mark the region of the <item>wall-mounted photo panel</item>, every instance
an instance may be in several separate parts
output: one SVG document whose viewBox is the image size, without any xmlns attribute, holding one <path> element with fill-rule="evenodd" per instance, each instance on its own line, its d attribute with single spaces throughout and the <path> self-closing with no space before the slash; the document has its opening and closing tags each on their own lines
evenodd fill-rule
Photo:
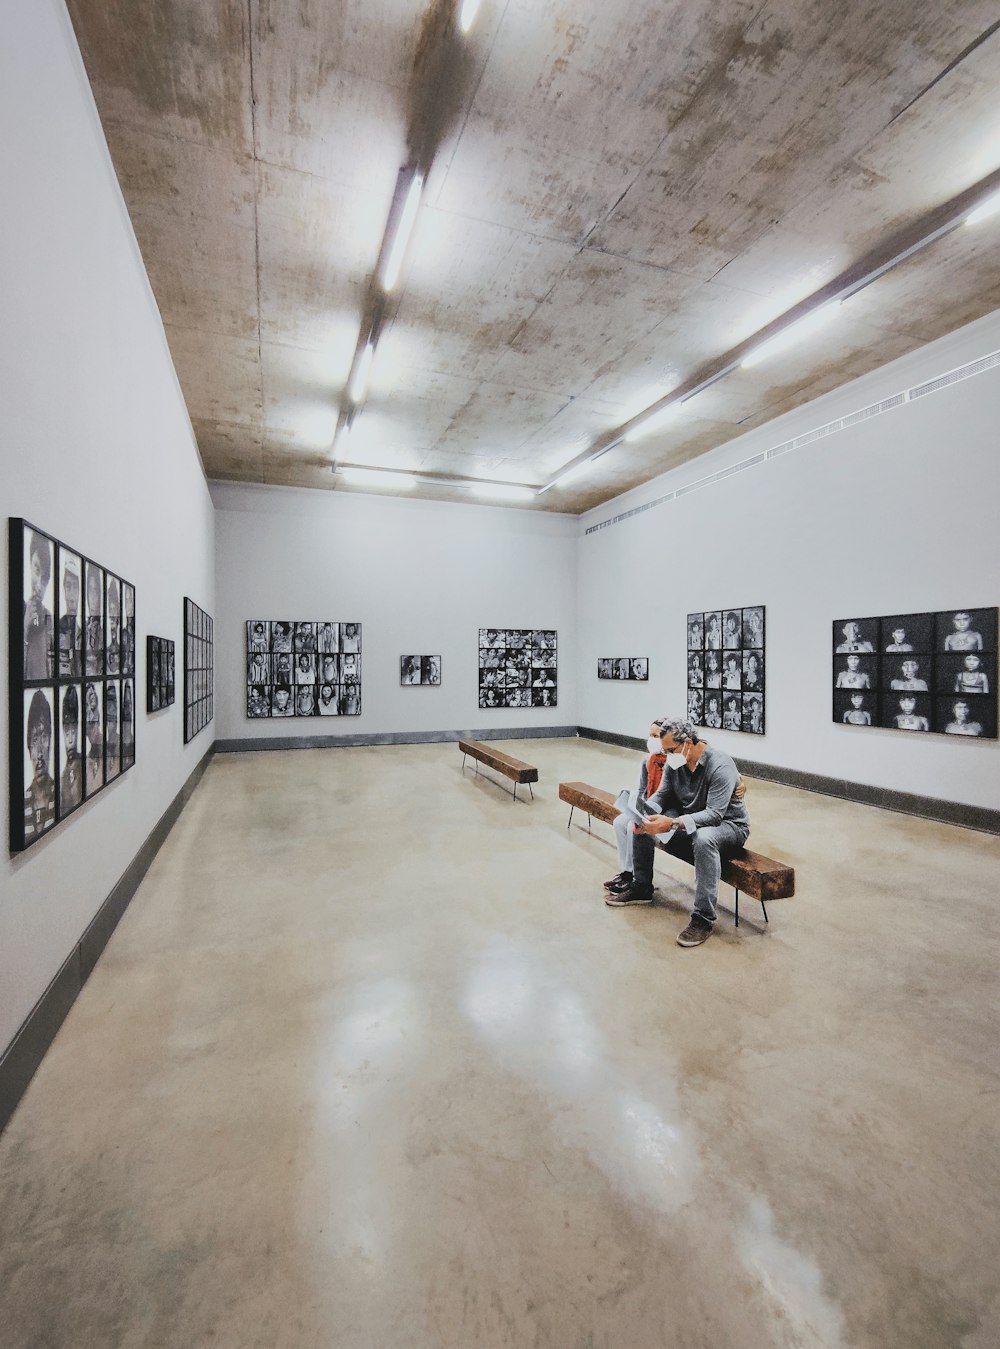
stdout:
<svg viewBox="0 0 1000 1349">
<path fill-rule="evenodd" d="M 212 721 L 214 714 L 214 623 L 212 617 L 189 598 L 184 597 L 184 702 L 185 706 L 184 741 L 189 742 Z"/>
<path fill-rule="evenodd" d="M 400 685 L 407 686 L 431 685 L 438 686 L 441 682 L 441 655 L 409 655 L 400 657 Z"/>
<path fill-rule="evenodd" d="M 81 556 L 61 546 L 58 551 L 59 584 L 58 589 L 58 674 L 61 679 L 79 679 L 83 672 L 82 561 Z"/>
<path fill-rule="evenodd" d="M 121 771 L 124 772 L 135 763 L 135 686 L 133 678 L 126 678 L 121 681 L 120 713 L 121 725 Z"/>
<path fill-rule="evenodd" d="M 648 658 L 598 658 L 598 678 L 622 681 L 648 681 Z"/>
<path fill-rule="evenodd" d="M 246 621 L 246 715 L 250 719 L 361 715 L 361 624 L 336 621 L 251 619 Z"/>
<path fill-rule="evenodd" d="M 133 677 L 135 673 L 135 587 L 123 580 L 121 587 L 122 617 L 121 642 L 121 671 L 123 675 Z"/>
<path fill-rule="evenodd" d="M 104 786 L 104 716 L 108 682 L 106 648 L 111 648 L 111 667 L 120 667 L 122 639 L 121 597 L 127 582 L 23 518 L 9 519 L 8 611 L 10 851 L 22 851 L 75 811 L 85 799 Z M 96 708 L 95 757 L 88 787 L 88 691 Z M 134 589 L 129 585 L 131 614 L 135 608 Z M 117 728 L 120 692 L 114 694 Z M 95 672 L 88 678 L 83 674 L 89 662 Z"/>
<path fill-rule="evenodd" d="M 557 631 L 551 630 L 480 628 L 479 633 L 478 653 L 479 663 L 479 707 L 484 708 L 501 708 L 555 707 L 557 703 L 558 668 L 557 651 Z"/>
<path fill-rule="evenodd" d="M 750 606 L 687 614 L 687 656 L 688 718 L 709 729 L 723 729 L 758 735 L 765 734 L 765 606 Z M 700 633 L 702 640 L 700 647 L 696 639 Z"/>
<path fill-rule="evenodd" d="M 936 612 L 836 619 L 832 626 L 834 702 L 833 721 L 850 726 L 878 726 L 894 730 L 993 739 L 997 738 L 997 609 L 969 608 Z"/>
<path fill-rule="evenodd" d="M 172 705 L 175 700 L 175 644 L 172 640 L 159 636 L 147 635 L 147 712 L 151 713 L 162 710 Z"/>
<path fill-rule="evenodd" d="M 104 787 L 104 713 L 103 680 L 87 680 L 84 685 L 84 704 L 83 708 L 85 741 L 85 795 L 88 800 Z"/>
<path fill-rule="evenodd" d="M 105 781 L 109 782 L 119 775 L 121 768 L 120 711 L 119 689 L 117 681 L 106 680 L 104 685 L 105 699 Z"/>
</svg>

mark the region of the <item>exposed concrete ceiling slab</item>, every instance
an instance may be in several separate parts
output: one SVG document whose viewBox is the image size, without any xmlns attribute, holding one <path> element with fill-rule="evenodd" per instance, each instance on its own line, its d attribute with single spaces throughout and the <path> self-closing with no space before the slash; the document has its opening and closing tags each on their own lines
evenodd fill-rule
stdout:
<svg viewBox="0 0 1000 1349">
<path fill-rule="evenodd" d="M 811 0 L 485 0 L 469 38 L 456 34 L 450 0 L 69 0 L 69 6 L 207 472 L 214 477 L 331 488 L 331 444 L 362 325 L 372 317 L 373 276 L 401 165 L 434 154 L 405 273 L 387 308 L 364 407 L 336 454 L 355 463 L 539 483 L 665 393 L 703 376 L 768 323 L 873 255 L 1000 167 L 1000 17 L 994 0 L 833 4 Z M 536 509 L 579 511 L 1000 305 L 1000 219 L 977 230 L 956 230 L 855 296 L 830 331 L 769 365 L 727 375 L 655 435 L 604 454 L 587 477 L 538 497 Z M 466 499 L 445 486 L 421 492 Z"/>
</svg>

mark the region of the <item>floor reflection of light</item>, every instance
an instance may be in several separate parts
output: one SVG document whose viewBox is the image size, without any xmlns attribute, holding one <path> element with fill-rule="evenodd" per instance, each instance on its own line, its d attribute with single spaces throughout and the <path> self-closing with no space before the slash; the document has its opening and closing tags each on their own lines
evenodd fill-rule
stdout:
<svg viewBox="0 0 1000 1349">
<path fill-rule="evenodd" d="M 737 1235 L 737 1247 L 742 1262 L 757 1284 L 775 1304 L 783 1322 L 790 1328 L 797 1349 L 840 1349 L 844 1344 L 844 1319 L 839 1307 L 824 1294 L 822 1274 L 815 1260 L 781 1240 L 776 1234 L 774 1214 L 764 1198 L 756 1198 L 750 1203 L 747 1221 Z"/>
<path fill-rule="evenodd" d="M 462 1000 L 463 1011 L 479 1030 L 493 1039 L 503 1039 L 522 1034 L 534 1012 L 536 999 L 533 978 L 527 962 L 513 952 L 492 953 L 472 969 L 469 975 Z"/>
</svg>

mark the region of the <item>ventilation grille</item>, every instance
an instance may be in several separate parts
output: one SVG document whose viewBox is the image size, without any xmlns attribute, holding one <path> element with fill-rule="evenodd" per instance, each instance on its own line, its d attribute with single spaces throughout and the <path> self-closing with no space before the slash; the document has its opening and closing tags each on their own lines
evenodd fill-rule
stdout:
<svg viewBox="0 0 1000 1349">
<path fill-rule="evenodd" d="M 875 403 L 780 444 L 747 459 L 587 528 L 585 534 L 590 535 L 656 508 L 665 503 L 702 489 L 767 461 L 815 443 L 841 431 L 901 406 L 908 402 L 1000 366 L 1000 350 L 971 362 L 936 378 Z"/>
</svg>

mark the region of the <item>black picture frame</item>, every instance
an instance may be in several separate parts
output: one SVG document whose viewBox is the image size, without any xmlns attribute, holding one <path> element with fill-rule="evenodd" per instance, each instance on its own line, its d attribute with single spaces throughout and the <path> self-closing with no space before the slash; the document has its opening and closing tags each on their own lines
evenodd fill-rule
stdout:
<svg viewBox="0 0 1000 1349">
<path fill-rule="evenodd" d="M 875 727 L 915 734 L 935 734 L 967 739 L 997 739 L 998 608 L 969 607 L 944 610 L 837 619 L 832 622 L 833 677 L 833 722 L 853 728 Z"/>
<path fill-rule="evenodd" d="M 123 752 L 120 717 L 123 704 L 123 666 L 129 635 L 134 639 L 135 587 L 115 572 L 22 517 L 8 517 L 9 631 L 8 635 L 10 852 L 24 852 L 135 763 L 134 688 L 129 691 L 133 716 L 127 751 Z M 108 706 L 113 709 L 113 734 L 106 738 Z M 128 610 L 123 617 L 122 600 L 127 596 Z"/>
<path fill-rule="evenodd" d="M 686 661 L 687 717 L 695 724 L 711 730 L 721 729 L 754 735 L 765 735 L 766 729 L 766 611 L 762 604 L 689 613 L 686 617 L 685 657 Z"/>
<path fill-rule="evenodd" d="M 480 628 L 478 649 L 479 671 L 479 707 L 483 709 L 506 708 L 554 708 L 558 701 L 558 634 L 556 629 Z"/>
<path fill-rule="evenodd" d="M 146 638 L 146 710 L 149 715 L 164 710 L 175 703 L 176 648 L 174 640 L 150 634 Z"/>
<path fill-rule="evenodd" d="M 400 655 L 400 683 L 401 687 L 432 686 L 436 687 L 441 685 L 442 659 L 440 655 Z"/>
<path fill-rule="evenodd" d="M 251 719 L 288 719 L 298 717 L 356 716 L 361 714 L 362 626 L 359 622 L 251 618 L 245 621 L 246 718 Z"/>
<path fill-rule="evenodd" d="M 598 679 L 620 682 L 648 682 L 649 674 L 649 657 L 605 657 L 598 659 Z"/>
<path fill-rule="evenodd" d="M 183 602 L 184 704 L 183 737 L 186 745 L 210 724 L 214 717 L 214 621 L 211 615 L 186 595 Z"/>
</svg>

